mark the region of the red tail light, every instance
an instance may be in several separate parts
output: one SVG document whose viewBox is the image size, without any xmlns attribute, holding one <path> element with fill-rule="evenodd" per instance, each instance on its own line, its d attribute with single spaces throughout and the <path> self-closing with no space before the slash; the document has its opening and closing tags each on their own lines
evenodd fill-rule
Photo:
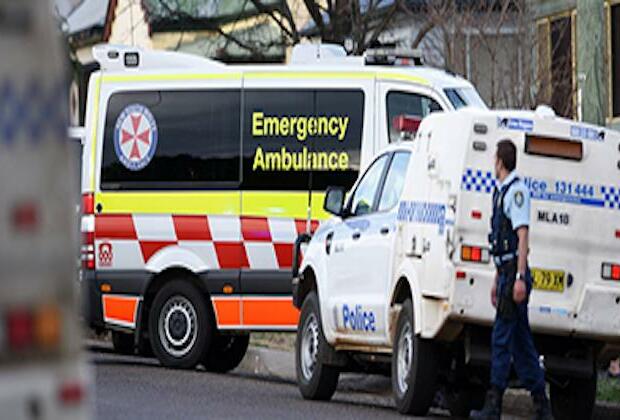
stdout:
<svg viewBox="0 0 620 420">
<path fill-rule="evenodd" d="M 15 230 L 19 232 L 32 232 L 36 231 L 39 224 L 38 208 L 35 203 L 29 201 L 20 203 L 15 206 L 12 211 L 12 225 Z"/>
<path fill-rule="evenodd" d="M 602 265 L 602 278 L 606 280 L 620 281 L 620 264 L 604 263 Z"/>
<path fill-rule="evenodd" d="M 482 217 L 482 212 L 478 210 L 472 210 L 471 214 L 471 218 L 476 220 L 480 220 Z"/>
<path fill-rule="evenodd" d="M 461 248 L 461 260 L 463 261 L 483 263 L 488 263 L 490 260 L 489 250 L 486 248 L 473 246 L 463 245 Z"/>
<path fill-rule="evenodd" d="M 69 382 L 62 384 L 59 390 L 59 400 L 65 405 L 72 405 L 79 404 L 83 400 L 84 396 L 84 388 L 82 384 L 78 382 Z"/>
<path fill-rule="evenodd" d="M 95 236 L 94 232 L 82 232 L 82 244 L 81 251 L 82 267 L 85 269 L 95 269 L 95 244 L 94 242 Z"/>
<path fill-rule="evenodd" d="M 8 343 L 11 350 L 16 352 L 26 349 L 32 345 L 34 336 L 33 319 L 32 315 L 29 311 L 18 309 L 20 310 L 13 310 L 6 315 L 6 323 Z"/>
<path fill-rule="evenodd" d="M 82 214 L 86 215 L 90 215 L 94 214 L 94 194 L 90 193 L 87 193 L 82 195 Z"/>
</svg>

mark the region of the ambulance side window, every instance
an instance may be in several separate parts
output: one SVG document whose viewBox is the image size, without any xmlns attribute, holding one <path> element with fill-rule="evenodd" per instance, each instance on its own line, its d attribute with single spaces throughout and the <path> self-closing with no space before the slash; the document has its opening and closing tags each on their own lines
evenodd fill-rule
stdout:
<svg viewBox="0 0 620 420">
<path fill-rule="evenodd" d="M 106 115 L 101 173 L 101 190 L 147 190 L 180 189 L 237 188 L 240 180 L 240 90 L 153 91 L 120 92 L 112 95 L 109 100 Z"/>
<path fill-rule="evenodd" d="M 395 207 L 399 200 L 403 189 L 410 156 L 410 152 L 396 152 L 393 157 L 384 183 L 379 204 L 378 211 L 386 211 Z"/>
<path fill-rule="evenodd" d="M 348 207 L 354 216 L 359 216 L 367 214 L 372 211 L 382 177 L 384 173 L 385 167 L 388 160 L 388 154 L 384 154 L 377 159 L 368 169 L 363 176 L 352 197 Z"/>
<path fill-rule="evenodd" d="M 245 190 L 275 190 L 306 191 L 311 187 L 315 191 L 321 191 L 330 186 L 342 186 L 350 190 L 357 178 L 360 161 L 360 152 L 364 122 L 364 92 L 360 89 L 252 89 L 243 90 L 243 178 L 241 188 Z"/>
<path fill-rule="evenodd" d="M 433 99 L 424 95 L 410 92 L 390 91 L 387 95 L 386 100 L 387 108 L 387 120 L 389 139 L 390 143 L 397 142 L 400 138 L 400 132 L 393 126 L 393 122 L 396 117 L 403 115 L 417 116 L 422 118 L 435 111 L 443 111 L 442 107 Z"/>
</svg>

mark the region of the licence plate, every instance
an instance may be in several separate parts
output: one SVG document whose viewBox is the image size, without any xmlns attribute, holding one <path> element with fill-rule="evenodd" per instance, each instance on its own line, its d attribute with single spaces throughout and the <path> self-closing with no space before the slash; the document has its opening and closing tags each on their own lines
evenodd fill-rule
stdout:
<svg viewBox="0 0 620 420">
<path fill-rule="evenodd" d="M 549 291 L 558 292 L 562 293 L 564 290 L 564 279 L 565 275 L 564 271 L 558 270 L 548 270 L 544 269 L 532 268 L 531 270 L 533 281 L 533 288 L 535 289 Z"/>
</svg>

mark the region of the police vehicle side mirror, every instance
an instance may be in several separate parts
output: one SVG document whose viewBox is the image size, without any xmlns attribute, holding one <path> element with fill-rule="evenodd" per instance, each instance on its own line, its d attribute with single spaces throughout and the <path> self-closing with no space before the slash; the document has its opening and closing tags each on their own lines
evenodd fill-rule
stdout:
<svg viewBox="0 0 620 420">
<path fill-rule="evenodd" d="M 324 210 L 329 213 L 338 216 L 342 216 L 344 212 L 345 189 L 342 187 L 328 187 L 325 198 L 324 203 Z"/>
</svg>

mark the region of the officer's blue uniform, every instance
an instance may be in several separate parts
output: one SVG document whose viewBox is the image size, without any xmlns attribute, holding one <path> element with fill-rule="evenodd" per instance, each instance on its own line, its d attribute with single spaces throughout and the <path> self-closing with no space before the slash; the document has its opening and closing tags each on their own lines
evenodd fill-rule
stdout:
<svg viewBox="0 0 620 420">
<path fill-rule="evenodd" d="M 492 334 L 491 384 L 502 391 L 507 388 L 510 371 L 511 361 L 522 384 L 534 395 L 545 392 L 544 373 L 539 364 L 539 356 L 534 346 L 529 323 L 527 306 L 532 285 L 529 269 L 526 274 L 527 299 L 518 306 L 512 299 L 512 287 L 517 271 L 518 238 L 516 231 L 519 227 L 529 226 L 530 196 L 528 187 L 519 179 L 514 171 L 499 185 L 494 193 L 493 200 L 492 232 L 490 238 L 492 251 L 498 272 L 498 308 Z M 511 306 L 508 315 L 500 309 L 500 297 L 508 290 Z"/>
</svg>

